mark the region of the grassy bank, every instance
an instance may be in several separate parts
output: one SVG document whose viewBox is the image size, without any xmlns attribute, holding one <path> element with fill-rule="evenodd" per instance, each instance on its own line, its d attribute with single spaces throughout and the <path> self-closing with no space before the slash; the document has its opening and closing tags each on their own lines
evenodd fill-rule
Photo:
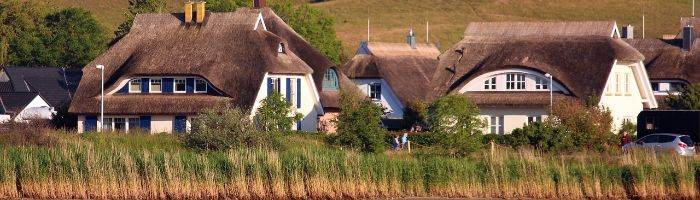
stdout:
<svg viewBox="0 0 700 200">
<path fill-rule="evenodd" d="M 694 159 L 665 154 L 658 155 L 641 152 L 623 155 L 603 155 L 595 153 L 571 155 L 542 155 L 527 151 L 516 152 L 505 148 L 497 148 L 493 153 L 483 152 L 473 156 L 459 159 L 434 156 L 396 156 L 392 154 L 366 155 L 327 147 L 312 137 L 288 136 L 289 141 L 296 146 L 280 152 L 251 149 L 245 149 L 223 152 L 195 152 L 179 147 L 173 136 L 149 136 L 99 135 L 85 136 L 63 135 L 61 144 L 53 147 L 26 147 L 6 146 L 0 147 L 0 198 L 169 198 L 173 199 L 196 198 L 317 198 L 356 198 L 422 196 L 463 197 L 602 198 L 627 198 L 632 197 L 655 198 L 697 198 L 700 181 L 700 162 Z M 131 138 L 142 142 L 126 142 L 122 139 Z"/>
</svg>

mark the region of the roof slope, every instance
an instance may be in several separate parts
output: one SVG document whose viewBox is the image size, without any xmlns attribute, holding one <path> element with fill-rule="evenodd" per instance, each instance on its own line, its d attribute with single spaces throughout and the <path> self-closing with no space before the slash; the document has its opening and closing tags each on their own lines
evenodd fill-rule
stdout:
<svg viewBox="0 0 700 200">
<path fill-rule="evenodd" d="M 35 92 L 15 92 L 11 93 L 0 93 L 0 99 L 2 99 L 2 102 L 7 112 L 18 112 L 25 108 L 33 99 L 39 95 L 39 93 Z"/>
<path fill-rule="evenodd" d="M 650 79 L 677 80 L 682 80 L 691 83 L 700 83 L 700 43 L 696 42 L 689 52 L 680 48 L 680 40 L 643 39 L 626 39 L 625 41 L 642 53 L 645 57 L 644 63 Z"/>
<path fill-rule="evenodd" d="M 65 103 L 69 102 L 76 89 L 82 75 L 81 70 L 56 68 L 34 67 L 7 67 L 2 69 L 8 76 L 10 78 L 10 82 L 4 82 L 0 83 L 0 91 L 5 92 L 39 92 L 46 100 L 48 104 L 54 107 L 58 107 Z"/>
<path fill-rule="evenodd" d="M 365 48 L 369 50 L 368 54 L 357 54 L 348 62 L 342 68 L 348 76 L 352 78 L 381 78 L 385 80 L 396 94 L 400 101 L 405 105 L 410 101 L 417 100 L 426 101 L 426 94 L 429 90 L 430 82 L 438 62 L 437 58 L 441 52 L 434 46 L 427 44 L 416 44 L 416 49 L 411 48 L 408 44 L 398 43 L 364 42 L 360 48 Z"/>
<path fill-rule="evenodd" d="M 513 68 L 523 68 L 552 74 L 555 80 L 561 83 L 576 97 L 584 99 L 596 92 L 600 94 L 603 90 L 609 74 L 615 60 L 641 61 L 645 58 L 637 51 L 629 45 L 621 40 L 604 36 L 578 36 L 576 37 L 529 37 L 507 38 L 483 37 L 466 37 L 440 56 L 439 66 L 433 77 L 432 86 L 433 92 L 430 96 L 434 98 L 444 94 L 455 92 L 464 85 L 479 75 L 498 70 Z"/>
<path fill-rule="evenodd" d="M 588 36 L 590 35 L 611 37 L 616 28 L 616 23 L 613 21 L 571 21 L 567 22 L 473 22 L 469 24 L 464 33 L 464 36 L 512 36 Z"/>
<path fill-rule="evenodd" d="M 309 66 L 292 52 L 277 53 L 278 43 L 288 43 L 282 38 L 261 28 L 253 30 L 260 10 L 248 9 L 240 9 L 236 12 L 222 13 L 213 13 L 207 12 L 205 20 L 202 25 L 185 25 L 183 14 L 138 14 L 129 33 L 83 69 L 84 75 L 70 109 L 71 113 L 96 113 L 98 109 L 97 104 L 100 91 L 100 71 L 93 66 L 100 64 L 105 66 L 105 90 L 116 89 L 118 83 L 131 77 L 155 75 L 174 76 L 199 76 L 210 82 L 215 88 L 223 93 L 225 99 L 217 98 L 217 102 L 226 101 L 232 105 L 244 108 L 248 108 L 252 106 L 265 73 L 305 74 L 314 72 Z M 188 100 L 189 104 L 185 105 L 176 98 L 162 98 L 158 100 L 161 104 L 182 106 L 197 110 L 215 106 L 211 104 L 204 104 Z M 189 113 L 171 105 L 160 112 L 164 114 Z M 146 98 L 135 98 L 122 103 L 137 107 L 142 107 L 141 102 Z M 104 112 L 126 114 L 133 113 L 118 108 L 106 108 Z M 105 101 L 122 101 L 120 95 L 109 95 Z"/>
</svg>

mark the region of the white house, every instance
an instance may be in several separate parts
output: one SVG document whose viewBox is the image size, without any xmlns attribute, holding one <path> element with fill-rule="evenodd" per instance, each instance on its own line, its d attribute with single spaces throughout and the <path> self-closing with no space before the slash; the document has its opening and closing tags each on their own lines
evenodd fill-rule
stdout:
<svg viewBox="0 0 700 200">
<path fill-rule="evenodd" d="M 619 127 L 624 120 L 635 123 L 637 114 L 646 108 L 650 109 L 658 107 L 643 61 L 645 57 L 619 38 L 615 22 L 484 22 L 469 25 L 462 40 L 440 56 L 439 68 L 433 79 L 433 97 L 448 94 L 463 94 L 479 106 L 483 118 L 488 122 L 486 133 L 505 134 L 528 123 L 546 118 L 549 112 L 550 103 L 570 99 L 584 102 L 590 99 L 599 99 L 596 103 L 600 106 L 610 109 L 614 121 L 613 127 Z"/>
<path fill-rule="evenodd" d="M 273 92 L 278 92 L 291 103 L 290 110 L 303 114 L 303 119 L 293 125 L 292 130 L 316 131 L 319 119 L 324 113 L 318 84 L 330 66 L 316 65 L 312 67 L 296 54 L 302 52 L 307 60 L 314 56 L 308 52 L 316 52 L 295 33 L 268 8 L 244 8 L 228 13 L 204 12 L 204 3 L 195 3 L 197 14 L 140 14 L 136 16 L 130 32 L 84 68 L 84 75 L 69 111 L 78 115 L 78 130 L 82 132 L 100 129 L 107 131 L 128 131 L 144 129 L 152 133 L 161 132 L 185 132 L 196 115 L 205 109 L 221 106 L 231 106 L 248 109 L 253 116 L 260 106 L 260 101 Z M 94 67 L 104 64 L 105 120 L 99 124 L 100 104 L 100 70 Z M 192 11 L 192 3 L 185 3 L 185 11 Z M 316 68 L 323 72 L 315 73 Z"/>
</svg>

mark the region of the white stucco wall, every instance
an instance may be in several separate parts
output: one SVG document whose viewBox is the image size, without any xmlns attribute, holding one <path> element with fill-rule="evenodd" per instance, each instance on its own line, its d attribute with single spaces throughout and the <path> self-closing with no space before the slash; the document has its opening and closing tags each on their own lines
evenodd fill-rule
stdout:
<svg viewBox="0 0 700 200">
<path fill-rule="evenodd" d="M 613 130 L 619 128 L 625 118 L 635 124 L 636 122 L 637 115 L 644 109 L 642 93 L 643 89 L 643 85 L 639 82 L 649 81 L 641 78 L 634 69 L 635 68 L 634 64 L 630 65 L 624 65 L 624 63 L 615 64 L 612 69 L 599 103 L 600 106 L 610 109 L 613 120 Z M 625 74 L 629 74 L 630 78 L 635 80 L 630 80 L 629 87 L 629 92 L 624 91 Z M 621 85 L 619 87 L 620 92 L 616 91 L 618 90 L 616 77 L 619 73 Z"/>
<path fill-rule="evenodd" d="M 172 115 L 152 115 L 151 120 L 150 133 L 173 133 L 173 122 L 176 116 Z M 78 115 L 78 124 L 77 128 L 79 133 L 84 133 L 84 127 L 85 115 Z M 105 115 L 104 118 L 125 118 L 125 121 L 128 121 L 128 118 L 140 118 L 141 115 L 135 116 L 137 115 Z M 189 130 L 191 127 L 192 116 L 187 116 L 186 126 L 186 130 Z M 96 114 L 98 123 L 97 124 L 99 130 L 103 124 L 99 122 L 100 120 L 100 116 Z"/>
<path fill-rule="evenodd" d="M 503 116 L 504 122 L 504 133 L 508 134 L 514 129 L 523 127 L 527 122 L 529 117 L 534 116 L 538 116 L 544 119 L 547 117 L 548 111 L 545 107 L 537 108 L 509 108 L 504 107 L 500 108 L 480 108 L 480 117 L 486 121 L 486 127 L 483 129 L 484 133 L 490 133 L 490 121 L 492 116 Z"/>
<path fill-rule="evenodd" d="M 310 74 L 302 75 L 271 74 L 270 74 L 265 74 L 256 98 L 255 102 L 251 111 L 251 118 L 255 115 L 260 106 L 260 102 L 267 96 L 267 82 L 268 78 L 281 78 L 280 85 L 282 96 L 286 96 L 286 78 L 300 78 L 302 86 L 300 91 L 301 97 L 301 108 L 296 108 L 296 105 L 292 105 L 295 110 L 303 115 L 301 130 L 305 131 L 316 132 L 318 123 L 318 116 L 323 113 L 319 95 L 312 78 Z M 296 125 L 295 123 L 291 129 L 296 129 Z"/>
<path fill-rule="evenodd" d="M 381 83 L 381 98 L 378 102 L 384 109 L 385 107 L 385 112 L 389 112 L 384 116 L 392 119 L 402 119 L 404 107 L 387 82 L 382 79 L 353 79 L 353 81 L 356 85 L 364 94 L 369 95 L 370 84 Z"/>
</svg>

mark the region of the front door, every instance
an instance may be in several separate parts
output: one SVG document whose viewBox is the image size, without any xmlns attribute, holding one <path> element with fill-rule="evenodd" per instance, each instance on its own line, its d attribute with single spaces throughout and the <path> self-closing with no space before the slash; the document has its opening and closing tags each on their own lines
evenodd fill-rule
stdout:
<svg viewBox="0 0 700 200">
<path fill-rule="evenodd" d="M 186 116 L 175 116 L 175 118 L 173 122 L 173 129 L 175 133 L 184 133 L 186 128 Z"/>
</svg>

